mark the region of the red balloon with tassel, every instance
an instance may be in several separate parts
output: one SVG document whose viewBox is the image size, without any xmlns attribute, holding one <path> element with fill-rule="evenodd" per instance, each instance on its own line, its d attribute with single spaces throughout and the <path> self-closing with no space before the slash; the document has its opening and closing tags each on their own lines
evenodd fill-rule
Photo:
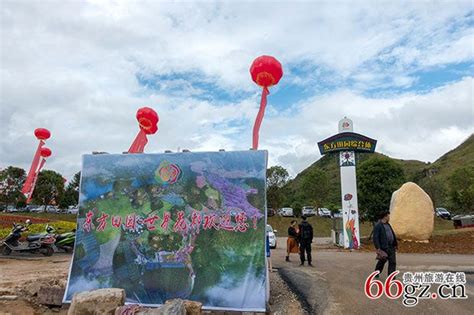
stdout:
<svg viewBox="0 0 474 315">
<path fill-rule="evenodd" d="M 253 129 L 253 138 L 252 149 L 257 150 L 259 141 L 259 131 L 264 115 L 267 102 L 267 97 L 269 93 L 268 87 L 278 84 L 283 74 L 281 63 L 275 57 L 263 55 L 254 60 L 250 68 L 250 73 L 254 82 L 263 88 L 259 112 L 256 118 Z"/>
<path fill-rule="evenodd" d="M 45 141 L 51 137 L 51 134 L 49 130 L 44 128 L 38 128 L 33 131 L 35 136 L 39 141 L 39 143 L 36 151 L 26 179 L 24 184 L 22 188 L 22 193 L 27 196 L 27 200 L 31 199 L 32 192 L 34 188 L 35 178 L 38 172 L 38 167 L 41 161 L 42 153 L 43 148 Z"/>
<path fill-rule="evenodd" d="M 143 153 L 145 147 L 148 141 L 147 135 L 155 134 L 158 130 L 158 126 L 159 118 L 158 114 L 152 109 L 148 107 L 144 107 L 139 109 L 138 110 L 136 116 L 137 122 L 138 120 L 140 130 L 128 151 L 128 153 Z"/>
<path fill-rule="evenodd" d="M 43 168 L 46 162 L 46 159 L 52 155 L 52 151 L 48 148 L 43 146 L 40 150 L 40 156 L 41 156 L 39 164 L 34 175 L 30 190 L 28 194 L 27 203 L 31 203 L 30 202 L 32 198 L 33 194 L 36 184 L 39 174 Z"/>
</svg>

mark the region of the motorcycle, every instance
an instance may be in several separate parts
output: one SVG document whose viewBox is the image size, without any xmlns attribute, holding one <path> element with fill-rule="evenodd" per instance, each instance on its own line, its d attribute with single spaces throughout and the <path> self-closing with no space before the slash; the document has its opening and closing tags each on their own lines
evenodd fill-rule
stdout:
<svg viewBox="0 0 474 315">
<path fill-rule="evenodd" d="M 12 251 L 23 252 L 41 253 L 46 256 L 50 256 L 53 255 L 54 251 L 53 247 L 52 247 L 56 240 L 54 236 L 50 234 L 36 234 L 27 236 L 26 242 L 19 242 L 22 233 L 28 230 L 28 226 L 32 223 L 27 219 L 24 226 L 20 224 L 13 223 L 13 227 L 11 232 L 2 243 L 3 243 L 3 255 L 9 255 Z"/>
<path fill-rule="evenodd" d="M 57 249 L 58 250 L 64 250 L 65 252 L 70 253 L 73 251 L 75 240 L 75 228 L 72 232 L 68 232 L 59 234 L 58 235 L 56 230 L 53 226 L 47 225 L 46 226 L 46 233 L 49 234 L 53 234 L 56 240 L 54 244 L 54 245 Z M 60 230 L 60 228 L 57 229 Z"/>
</svg>

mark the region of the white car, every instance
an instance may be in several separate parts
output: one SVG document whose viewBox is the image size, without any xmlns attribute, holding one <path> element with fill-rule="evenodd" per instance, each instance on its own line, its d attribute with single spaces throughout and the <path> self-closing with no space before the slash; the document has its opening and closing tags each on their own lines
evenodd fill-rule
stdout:
<svg viewBox="0 0 474 315">
<path fill-rule="evenodd" d="M 9 205 L 11 206 L 7 206 L 6 211 L 7 212 L 18 212 L 18 208 L 17 210 L 14 206 Z"/>
<path fill-rule="evenodd" d="M 49 205 L 46 207 L 46 212 L 51 213 L 59 213 L 59 209 L 55 206 Z"/>
<path fill-rule="evenodd" d="M 67 211 L 68 214 L 77 214 L 79 210 L 80 209 L 76 206 L 77 207 L 69 207 L 69 209 Z"/>
<path fill-rule="evenodd" d="M 325 208 L 318 208 L 318 214 L 320 217 L 324 217 L 331 218 L 331 211 L 329 209 Z"/>
<path fill-rule="evenodd" d="M 307 217 L 316 215 L 317 214 L 315 209 L 313 208 L 315 207 L 309 206 L 304 206 L 302 209 L 302 215 Z"/>
<path fill-rule="evenodd" d="M 270 248 L 275 249 L 277 246 L 277 241 L 275 233 L 278 231 L 274 230 L 273 230 L 272 226 L 267 224 L 266 227 L 266 232 L 269 238 L 269 242 Z"/>
<path fill-rule="evenodd" d="M 44 210 L 44 206 L 38 206 L 38 207 L 30 209 L 30 212 L 38 212 L 36 213 L 44 212 L 45 208 Z"/>
<path fill-rule="evenodd" d="M 69 206 L 69 209 L 67 209 L 67 213 L 72 214 L 77 214 L 79 211 L 79 206 Z"/>
<path fill-rule="evenodd" d="M 343 217 L 342 213 L 342 209 L 339 209 L 339 212 L 335 212 L 333 215 L 333 218 L 341 218 Z"/>
<path fill-rule="evenodd" d="M 292 208 L 286 207 L 279 209 L 279 213 L 281 216 L 290 217 L 294 217 L 294 213 Z"/>
</svg>

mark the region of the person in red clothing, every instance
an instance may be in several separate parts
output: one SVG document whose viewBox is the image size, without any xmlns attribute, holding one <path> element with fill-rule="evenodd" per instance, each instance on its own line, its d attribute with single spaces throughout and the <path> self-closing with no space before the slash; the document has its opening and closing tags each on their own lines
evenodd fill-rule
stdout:
<svg viewBox="0 0 474 315">
<path fill-rule="evenodd" d="M 299 253 L 298 244 L 298 239 L 297 241 L 298 235 L 298 231 L 297 222 L 296 220 L 292 220 L 288 229 L 287 248 L 287 252 L 286 261 L 290 261 L 289 257 L 291 253 Z"/>
</svg>

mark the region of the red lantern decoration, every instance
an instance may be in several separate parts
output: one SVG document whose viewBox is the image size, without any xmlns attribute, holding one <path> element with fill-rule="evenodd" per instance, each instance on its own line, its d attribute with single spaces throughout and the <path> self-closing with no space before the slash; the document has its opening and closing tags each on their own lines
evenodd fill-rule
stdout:
<svg viewBox="0 0 474 315">
<path fill-rule="evenodd" d="M 157 125 L 153 125 L 152 127 L 147 130 L 144 130 L 145 133 L 149 135 L 151 134 L 155 134 L 158 130 L 158 126 Z"/>
<path fill-rule="evenodd" d="M 255 59 L 250 67 L 250 71 L 252 79 L 255 83 L 263 88 L 259 112 L 258 112 L 256 120 L 254 124 L 253 133 L 253 143 L 252 147 L 254 150 L 258 150 L 259 131 L 263 117 L 265 112 L 265 108 L 267 103 L 267 96 L 269 93 L 268 87 L 278 84 L 283 74 L 283 72 L 281 64 L 278 60 L 271 56 L 267 56 L 263 55 Z"/>
<path fill-rule="evenodd" d="M 44 141 L 50 138 L 51 134 L 50 131 L 44 128 L 38 128 L 33 131 L 37 139 L 40 140 L 35 154 L 29 171 L 26 179 L 22 189 L 22 193 L 27 197 L 27 203 L 29 203 L 31 199 L 39 172 L 43 166 L 45 162 L 45 156 L 51 156 L 51 150 L 47 149 L 43 151 Z"/>
<path fill-rule="evenodd" d="M 263 55 L 255 59 L 251 66 L 250 71 L 253 81 L 260 86 L 264 88 L 267 88 L 278 83 L 282 76 L 283 72 L 281 64 L 278 60 L 271 56 L 267 56 Z"/>
<path fill-rule="evenodd" d="M 44 128 L 36 128 L 34 132 L 35 135 L 38 140 L 45 140 L 49 139 L 51 135 L 50 131 Z"/>
<path fill-rule="evenodd" d="M 49 148 L 43 147 L 41 149 L 41 156 L 45 158 L 49 157 L 50 155 L 51 157 L 52 152 Z"/>
<path fill-rule="evenodd" d="M 143 107 L 138 110 L 136 116 L 137 120 L 139 123 L 140 128 L 145 131 L 149 130 L 154 127 L 158 123 L 159 119 L 158 114 L 152 109 L 148 107 Z"/>
<path fill-rule="evenodd" d="M 130 153 L 143 153 L 144 148 L 148 141 L 146 135 L 154 134 L 159 130 L 157 125 L 159 121 L 159 117 L 157 113 L 152 109 L 148 107 L 143 107 L 138 110 L 136 116 L 137 120 L 139 124 L 140 131 L 136 137 L 134 141 L 128 151 Z"/>
</svg>

